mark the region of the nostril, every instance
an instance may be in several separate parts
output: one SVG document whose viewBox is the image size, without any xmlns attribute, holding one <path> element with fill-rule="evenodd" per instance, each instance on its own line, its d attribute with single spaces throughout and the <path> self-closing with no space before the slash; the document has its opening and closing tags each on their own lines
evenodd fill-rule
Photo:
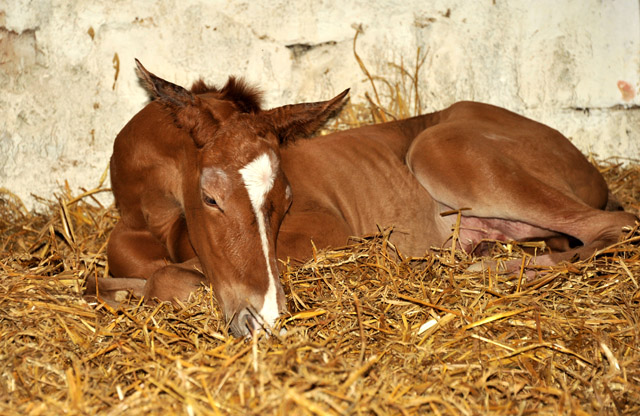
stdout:
<svg viewBox="0 0 640 416">
<path fill-rule="evenodd" d="M 248 336 L 251 337 L 258 331 L 262 328 L 259 318 L 252 313 L 249 309 L 244 309 L 237 314 L 232 321 L 231 325 L 231 329 L 235 336 L 240 337 Z"/>
<path fill-rule="evenodd" d="M 251 313 L 247 311 L 243 324 L 248 330 L 250 335 L 252 335 L 262 327 L 262 326 L 256 318 Z"/>
</svg>

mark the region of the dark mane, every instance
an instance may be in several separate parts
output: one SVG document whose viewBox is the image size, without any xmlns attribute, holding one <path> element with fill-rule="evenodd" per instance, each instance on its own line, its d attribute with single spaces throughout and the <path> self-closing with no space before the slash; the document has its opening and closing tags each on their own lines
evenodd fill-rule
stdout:
<svg viewBox="0 0 640 416">
<path fill-rule="evenodd" d="M 230 76 L 225 86 L 221 89 L 207 84 L 201 79 L 194 82 L 190 90 L 193 94 L 218 93 L 222 99 L 234 102 L 238 107 L 241 112 L 250 113 L 255 113 L 261 111 L 262 92 L 256 88 L 248 85 L 244 80 Z"/>
<path fill-rule="evenodd" d="M 217 87 L 211 85 L 207 85 L 202 78 L 200 78 L 191 85 L 190 91 L 194 94 L 202 94 L 210 92 L 215 93 L 220 91 Z"/>
</svg>

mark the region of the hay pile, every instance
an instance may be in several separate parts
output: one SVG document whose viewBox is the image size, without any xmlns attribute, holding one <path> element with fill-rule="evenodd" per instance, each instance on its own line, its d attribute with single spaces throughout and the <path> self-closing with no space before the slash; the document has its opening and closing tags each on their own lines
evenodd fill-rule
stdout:
<svg viewBox="0 0 640 416">
<path fill-rule="evenodd" d="M 463 253 L 443 248 L 424 258 L 401 258 L 387 241 L 388 233 L 359 240 L 345 249 L 318 253 L 315 259 L 300 267 L 289 266 L 282 277 L 291 314 L 283 320 L 287 335 L 248 341 L 230 338 L 210 290 L 204 288 L 180 309 L 167 304 L 141 305 L 135 299 L 118 311 L 103 305 L 88 305 L 79 295 L 85 277 L 106 274 L 105 243 L 118 214 L 92 199 L 95 189 L 75 199 L 67 188 L 44 214 L 28 212 L 6 191 L 0 195 L 0 412 L 22 414 L 298 414 L 303 415 L 376 414 L 508 415 L 515 414 L 640 414 L 640 289 L 640 231 L 631 230 L 623 241 L 590 260 L 554 268 L 528 283 L 519 283 L 517 276 L 464 273 L 471 260 Z M 640 165 L 619 166 L 610 163 L 600 165 L 618 199 L 632 212 L 640 212 Z M 496 244 L 494 256 L 521 255 L 519 246 Z"/>
</svg>

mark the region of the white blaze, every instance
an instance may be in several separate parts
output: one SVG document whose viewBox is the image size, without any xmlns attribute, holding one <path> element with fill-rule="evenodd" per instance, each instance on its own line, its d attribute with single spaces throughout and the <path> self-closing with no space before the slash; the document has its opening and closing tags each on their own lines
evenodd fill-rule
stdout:
<svg viewBox="0 0 640 416">
<path fill-rule="evenodd" d="M 277 278 L 273 271 L 269 256 L 268 238 L 266 234 L 265 217 L 263 211 L 263 207 L 266 196 L 272 188 L 275 180 L 276 172 L 276 167 L 267 153 L 264 153 L 256 158 L 239 171 L 242 177 L 250 199 L 254 213 L 256 218 L 269 280 L 267 291 L 265 295 L 264 302 L 259 314 L 269 326 L 273 326 L 279 315 L 277 303 L 276 288 L 275 278 Z"/>
</svg>

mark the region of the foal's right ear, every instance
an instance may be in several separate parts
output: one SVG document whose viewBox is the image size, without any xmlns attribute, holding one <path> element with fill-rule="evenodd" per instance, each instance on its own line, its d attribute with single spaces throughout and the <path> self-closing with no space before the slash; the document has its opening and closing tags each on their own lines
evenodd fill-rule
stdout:
<svg viewBox="0 0 640 416">
<path fill-rule="evenodd" d="M 153 97 L 170 110 L 178 127 L 185 129 L 191 136 L 198 147 L 202 147 L 211 136 L 211 129 L 216 129 L 218 123 L 210 112 L 203 107 L 199 98 L 194 94 L 182 87 L 167 81 L 157 76 L 150 72 L 135 58 L 136 66 L 136 72 L 143 86 Z"/>
<path fill-rule="evenodd" d="M 196 99 L 195 95 L 179 85 L 174 84 L 163 79 L 150 72 L 142 65 L 138 59 L 135 59 L 136 67 L 136 73 L 142 84 L 145 89 L 154 98 L 164 101 L 168 104 L 176 106 L 195 105 L 196 103 Z"/>
</svg>

